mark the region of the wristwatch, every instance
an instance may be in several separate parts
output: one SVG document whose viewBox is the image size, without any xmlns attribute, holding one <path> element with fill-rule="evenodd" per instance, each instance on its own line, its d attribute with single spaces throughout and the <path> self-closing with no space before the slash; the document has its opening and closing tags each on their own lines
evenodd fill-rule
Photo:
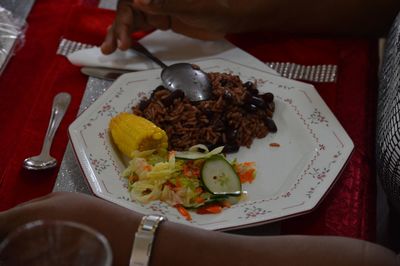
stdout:
<svg viewBox="0 0 400 266">
<path fill-rule="evenodd" d="M 154 242 L 155 234 L 160 223 L 167 220 L 165 216 L 157 215 L 151 214 L 153 215 L 147 215 L 143 217 L 136 233 L 131 254 L 130 261 L 130 266 L 147 266 L 150 258 L 152 246 L 153 242 Z"/>
</svg>

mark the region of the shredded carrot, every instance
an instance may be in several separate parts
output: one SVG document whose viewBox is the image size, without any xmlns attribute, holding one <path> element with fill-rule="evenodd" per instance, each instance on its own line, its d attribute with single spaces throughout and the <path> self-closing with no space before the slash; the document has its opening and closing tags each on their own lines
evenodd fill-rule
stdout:
<svg viewBox="0 0 400 266">
<path fill-rule="evenodd" d="M 203 203 L 205 200 L 203 197 L 199 196 L 197 197 L 196 197 L 194 201 L 197 203 Z"/>
<path fill-rule="evenodd" d="M 245 173 L 240 173 L 239 175 L 241 183 L 247 183 L 245 182 L 251 183 L 254 179 L 254 175 L 255 169 L 250 169 L 244 172 Z"/>
<path fill-rule="evenodd" d="M 253 162 L 244 162 L 243 165 L 249 167 L 253 167 L 255 163 Z"/>
<path fill-rule="evenodd" d="M 193 167 L 192 171 L 193 175 L 197 177 L 200 176 L 200 169 L 197 167 Z"/>
<path fill-rule="evenodd" d="M 192 164 L 194 163 L 189 162 L 189 163 L 184 164 L 182 169 L 183 175 L 187 176 L 188 177 L 198 177 L 200 174 L 200 168 L 199 168 Z"/>
<path fill-rule="evenodd" d="M 144 168 L 144 170 L 149 171 L 153 170 L 152 169 L 152 166 L 150 165 L 145 165 Z"/>
<path fill-rule="evenodd" d="M 196 213 L 201 214 L 216 214 L 221 212 L 222 210 L 222 206 L 218 204 L 209 204 L 211 205 L 207 205 L 196 210 Z"/>
<path fill-rule="evenodd" d="M 280 147 L 280 144 L 278 143 L 270 143 L 269 146 L 272 147 Z"/>
<path fill-rule="evenodd" d="M 183 206 L 178 204 L 177 206 L 176 204 L 176 207 L 178 211 L 186 220 L 191 221 L 192 219 L 190 214 Z"/>
<path fill-rule="evenodd" d="M 188 165 L 183 165 L 183 170 L 182 168 L 183 175 L 188 176 L 186 177 L 191 177 L 192 174 Z"/>
</svg>

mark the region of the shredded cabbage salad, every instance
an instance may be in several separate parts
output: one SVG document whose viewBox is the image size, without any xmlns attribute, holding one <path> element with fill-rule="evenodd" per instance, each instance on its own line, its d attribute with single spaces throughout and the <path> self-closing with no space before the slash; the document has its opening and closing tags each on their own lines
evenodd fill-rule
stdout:
<svg viewBox="0 0 400 266">
<path fill-rule="evenodd" d="M 128 181 L 128 189 L 131 195 L 132 199 L 142 203 L 148 203 L 156 200 L 160 200 L 176 208 L 188 220 L 192 220 L 188 210 L 195 210 L 198 214 L 219 213 L 224 208 L 240 200 L 241 196 L 237 197 L 222 195 L 215 195 L 207 191 L 201 179 L 201 169 L 206 159 L 217 154 L 223 156 L 221 147 L 215 149 L 210 151 L 203 145 L 195 145 L 187 152 L 179 152 L 173 151 L 162 153 L 158 153 L 154 150 L 138 151 L 133 152 L 131 161 L 129 163 L 128 167 L 124 170 L 123 175 Z M 254 179 L 256 174 L 254 162 L 248 162 L 240 163 L 234 160 L 230 163 L 240 179 L 240 183 L 251 183 Z"/>
</svg>

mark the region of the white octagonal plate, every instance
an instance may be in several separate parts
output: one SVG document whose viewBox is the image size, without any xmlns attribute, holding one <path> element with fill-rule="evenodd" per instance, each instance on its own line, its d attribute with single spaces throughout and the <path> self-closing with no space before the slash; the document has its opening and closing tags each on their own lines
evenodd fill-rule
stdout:
<svg viewBox="0 0 400 266">
<path fill-rule="evenodd" d="M 272 75 L 250 67 L 224 60 L 216 59 L 196 63 L 207 72 L 229 72 L 240 76 L 242 81 L 256 81 L 260 92 L 272 92 L 275 96 L 276 109 L 273 118 L 278 128 L 278 132 L 254 141 L 250 149 L 241 147 L 238 153 L 229 155 L 228 159 L 236 158 L 240 161 L 255 161 L 257 170 L 257 176 L 253 183 L 244 185 L 244 189 L 247 193 L 247 199 L 218 214 L 199 215 L 192 212 L 192 221 L 185 220 L 175 209 L 162 202 L 157 201 L 147 204 L 142 204 L 131 200 L 127 188 L 126 181 L 120 176 L 126 164 L 112 143 L 108 129 L 109 120 L 120 112 L 130 112 L 133 105 L 137 104 L 143 96 L 148 96 L 160 83 L 160 69 L 126 74 L 117 79 L 110 88 L 70 125 L 69 134 L 77 158 L 85 176 L 94 194 L 102 198 L 143 214 L 158 213 L 166 216 L 172 221 L 211 230 L 224 230 L 252 226 L 298 215 L 311 211 L 329 190 L 345 165 L 354 147 L 353 143 L 343 128 L 312 85 Z M 280 147 L 270 147 L 270 143 L 278 143 Z"/>
</svg>

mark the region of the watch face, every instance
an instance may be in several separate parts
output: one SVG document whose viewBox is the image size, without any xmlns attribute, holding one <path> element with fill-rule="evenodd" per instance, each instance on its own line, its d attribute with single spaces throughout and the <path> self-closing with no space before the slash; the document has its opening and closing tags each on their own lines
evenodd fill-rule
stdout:
<svg viewBox="0 0 400 266">
<path fill-rule="evenodd" d="M 147 215 L 143 216 L 141 223 L 138 229 L 138 230 L 151 231 L 155 232 L 160 222 L 161 222 L 167 219 L 163 216 L 159 215 Z"/>
</svg>

